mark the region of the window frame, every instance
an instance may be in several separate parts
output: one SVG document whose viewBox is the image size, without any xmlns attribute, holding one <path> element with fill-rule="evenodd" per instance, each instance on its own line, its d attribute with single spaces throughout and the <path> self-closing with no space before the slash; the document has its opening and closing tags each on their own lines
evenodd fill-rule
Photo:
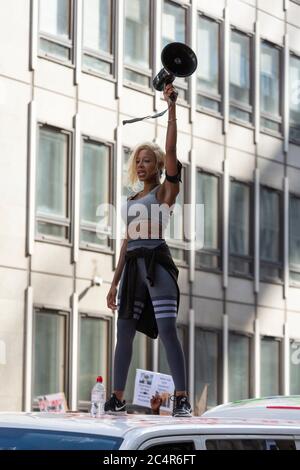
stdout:
<svg viewBox="0 0 300 470">
<path fill-rule="evenodd" d="M 191 5 L 185 2 L 178 0 L 162 0 L 161 7 L 162 5 L 161 16 L 163 16 L 164 8 L 164 4 L 167 3 L 172 4 L 183 9 L 185 13 L 185 20 L 184 24 L 185 34 L 185 43 L 189 46 L 191 39 L 191 34 L 190 29 L 191 29 L 189 12 Z M 190 108 L 190 99 L 189 95 L 190 83 L 190 76 L 182 79 L 187 81 L 183 84 L 178 85 L 174 80 L 174 85 L 176 89 L 183 90 L 185 95 L 185 98 L 180 97 L 180 93 L 178 94 L 177 103 L 178 104 L 184 107 Z M 161 27 L 161 36 L 160 40 L 161 46 L 161 51 L 163 48 L 163 32 Z M 163 100 L 162 96 L 160 100 Z"/>
<path fill-rule="evenodd" d="M 84 143 L 87 141 L 98 145 L 107 147 L 109 152 L 109 165 L 108 163 L 109 169 L 108 181 L 109 187 L 109 204 L 114 205 L 114 191 L 113 178 L 112 178 L 114 170 L 114 144 L 86 134 L 81 134 L 81 171 L 84 152 Z M 79 249 L 83 251 L 97 252 L 101 253 L 112 254 L 114 253 L 114 241 L 112 237 L 108 236 L 109 241 L 109 245 L 97 245 L 90 242 L 82 242 L 81 237 L 81 230 L 89 231 L 92 233 L 97 233 L 97 222 L 94 230 L 92 230 L 92 224 L 81 224 L 81 201 L 82 179 L 82 171 L 80 177 L 80 204 L 79 231 Z M 115 221 L 111 219 L 111 232 L 108 232 L 108 234 L 112 235 Z"/>
<path fill-rule="evenodd" d="M 223 264 L 222 260 L 223 256 L 223 210 L 222 212 L 223 202 L 222 197 L 223 191 L 224 181 L 221 173 L 215 172 L 200 166 L 196 166 L 196 186 L 197 184 L 197 177 L 198 173 L 203 173 L 208 175 L 217 177 L 218 181 L 218 192 L 217 199 L 219 210 L 217 221 L 218 227 L 217 226 L 218 246 L 218 250 L 211 250 L 213 249 L 205 250 L 204 248 L 195 251 L 195 271 L 201 271 L 212 272 L 220 275 L 223 271 Z M 211 267 L 207 267 L 201 266 L 201 264 L 197 262 L 197 254 L 201 252 L 206 255 L 216 256 L 218 261 L 216 268 Z"/>
<path fill-rule="evenodd" d="M 222 65 L 221 49 L 222 41 L 222 27 L 223 21 L 219 18 L 215 18 L 210 16 L 203 12 L 198 10 L 197 13 L 197 21 L 199 17 L 218 24 L 218 54 L 219 52 L 218 61 L 218 95 L 204 91 L 199 91 L 196 85 L 196 111 L 216 117 L 221 118 L 223 117 L 223 100 L 221 86 L 221 81 L 223 80 Z M 219 112 L 212 109 L 202 106 L 198 104 L 198 96 L 213 100 L 219 103 Z M 197 32 L 198 34 L 198 27 Z"/>
<path fill-rule="evenodd" d="M 185 435 L 174 435 L 172 436 L 160 435 L 157 437 L 145 438 L 147 439 L 138 445 L 138 451 L 146 451 L 151 453 L 148 455 L 153 455 L 168 456 L 171 452 L 175 454 L 180 456 L 179 451 L 183 456 L 189 452 L 194 451 L 199 449 L 199 436 L 191 433 L 192 432 L 185 432 Z M 162 458 L 161 463 L 165 462 Z"/>
<path fill-rule="evenodd" d="M 129 88 L 149 94 L 154 96 L 154 92 L 152 84 L 152 80 L 154 67 L 154 55 L 152 50 L 152 46 L 154 39 L 155 27 L 151 18 L 154 18 L 155 12 L 154 2 L 149 0 L 149 41 L 150 47 L 148 53 L 149 69 L 142 69 L 137 66 L 125 63 L 124 45 L 123 48 L 123 86 Z M 148 78 L 148 85 L 143 87 L 143 85 L 128 79 L 125 76 L 126 70 L 144 76 Z M 126 30 L 126 24 L 125 7 L 124 3 L 124 42 L 125 44 Z"/>
<path fill-rule="evenodd" d="M 284 281 L 284 276 L 283 272 L 284 268 L 284 236 L 283 223 L 284 215 L 283 210 L 284 208 L 283 191 L 269 186 L 270 185 L 265 184 L 260 184 L 260 198 L 262 193 L 262 189 L 266 189 L 274 192 L 279 195 L 279 241 L 278 239 L 279 247 L 279 254 L 280 262 L 271 262 L 262 260 L 261 255 L 261 224 L 259 220 L 260 233 L 259 240 L 260 240 L 259 247 L 260 256 L 259 259 L 260 282 L 266 282 L 272 284 L 283 285 Z M 280 270 L 280 277 L 276 278 L 262 277 L 261 272 L 262 265 L 264 267 L 269 267 Z M 261 205 L 261 198 L 260 203 Z"/>
<path fill-rule="evenodd" d="M 78 411 L 88 412 L 90 407 L 90 401 L 80 400 L 79 391 L 80 369 L 80 358 L 81 348 L 80 350 L 82 326 L 81 321 L 86 318 L 95 320 L 99 320 L 103 321 L 107 324 L 108 336 L 106 344 L 107 361 L 106 362 L 106 372 L 107 382 L 105 383 L 105 387 L 107 396 L 111 393 L 112 389 L 111 375 L 110 371 L 112 367 L 113 358 L 112 355 L 113 352 L 111 347 L 113 338 L 113 318 L 104 314 L 100 314 L 95 312 L 90 312 L 86 310 L 82 310 L 80 309 L 78 313 L 78 339 L 79 337 L 78 344 L 79 342 L 78 351 L 78 394 L 77 405 Z"/>
<path fill-rule="evenodd" d="M 267 433 L 263 434 L 257 432 L 253 432 L 249 431 L 251 432 L 241 434 L 237 433 L 228 432 L 225 434 L 205 434 L 201 437 L 203 450 L 218 450 L 225 451 L 225 449 L 208 449 L 207 445 L 207 441 L 214 441 L 219 444 L 222 441 L 266 441 L 266 443 L 276 441 L 292 441 L 296 448 L 291 450 L 297 450 L 297 440 L 294 436 L 292 432 L 285 434 L 279 434 L 271 431 Z M 258 452 L 259 449 L 248 449 L 251 451 Z M 247 449 L 238 449 L 240 452 Z M 264 451 L 272 450 L 274 449 L 267 449 Z M 238 450 L 236 449 L 228 449 L 231 450 Z"/>
<path fill-rule="evenodd" d="M 271 342 L 271 341 L 279 343 L 278 344 L 278 392 L 279 390 L 278 396 L 282 393 L 283 386 L 282 377 L 283 366 L 284 366 L 282 357 L 283 339 L 283 338 L 276 336 L 270 336 L 261 334 L 260 337 L 260 351 L 261 349 L 262 340 L 263 340 Z M 260 376 L 261 378 L 262 370 L 262 358 L 260 358 Z"/>
<path fill-rule="evenodd" d="M 299 265 L 293 264 L 290 263 L 291 245 L 290 240 L 291 235 L 291 231 L 290 224 L 291 224 L 290 213 L 291 198 L 298 199 L 300 203 L 300 194 L 289 192 L 289 203 L 288 201 L 289 207 L 289 222 L 288 220 L 289 228 L 289 243 L 288 241 L 289 247 L 289 257 L 288 261 L 289 269 L 289 285 L 292 286 L 296 287 L 300 287 L 300 280 L 298 281 L 295 280 L 291 278 L 291 272 L 299 273 L 300 276 L 300 263 Z M 290 269 L 293 268 L 294 266 L 294 269 Z"/>
<path fill-rule="evenodd" d="M 64 59 L 41 50 L 39 43 L 38 46 L 38 57 L 58 63 L 62 65 L 68 66 L 75 69 L 74 59 L 75 60 L 74 40 L 75 30 L 75 9 L 76 11 L 75 2 L 77 0 L 69 0 L 70 4 L 69 29 L 70 39 L 65 41 L 58 39 L 58 37 L 49 33 L 41 31 L 40 26 L 40 5 L 38 2 L 38 43 L 41 39 L 57 45 L 62 46 L 68 49 L 69 53 L 69 59 Z"/>
<path fill-rule="evenodd" d="M 273 48 L 279 51 L 279 74 L 278 72 L 279 80 L 279 110 L 280 114 L 279 116 L 275 116 L 270 113 L 261 110 L 261 87 L 260 85 L 259 108 L 259 119 L 260 133 L 270 135 L 270 136 L 277 137 L 283 140 L 283 124 L 284 102 L 283 98 L 284 96 L 284 92 L 283 85 L 284 87 L 283 73 L 284 55 L 284 50 L 283 46 L 277 44 L 261 36 L 260 39 L 260 62 L 261 60 L 261 47 L 263 43 L 267 44 L 268 46 Z M 273 122 L 280 125 L 280 131 L 276 131 L 266 127 L 262 126 L 262 118 Z M 261 68 L 259 74 L 259 79 L 261 82 Z"/>
<path fill-rule="evenodd" d="M 111 0 L 110 34 L 111 54 L 108 54 L 103 51 L 98 51 L 84 47 L 84 36 L 82 33 L 82 72 L 87 74 L 106 79 L 113 82 L 116 82 L 116 37 L 115 33 L 117 25 L 117 8 L 115 0 Z M 84 64 L 84 56 L 91 57 L 107 63 L 111 64 L 111 73 L 107 73 L 103 72 L 90 68 Z M 82 27 L 84 30 L 84 10 L 82 10 Z"/>
<path fill-rule="evenodd" d="M 134 149 L 129 146 L 124 144 L 121 149 L 122 155 L 122 159 L 121 157 L 122 163 L 122 197 L 126 197 L 127 198 L 134 194 L 134 191 L 129 189 L 129 186 L 126 186 L 124 179 L 123 179 L 126 168 L 125 167 L 128 163 L 130 157 Z"/>
<path fill-rule="evenodd" d="M 73 151 L 73 143 L 74 131 L 52 125 L 42 122 L 37 122 L 37 140 L 36 144 L 37 152 L 37 159 L 39 159 L 40 153 L 39 140 L 40 134 L 40 130 L 43 129 L 49 130 L 53 132 L 65 135 L 68 137 L 67 142 L 67 161 L 66 165 L 67 173 L 66 206 L 67 217 L 62 218 L 58 218 L 45 215 L 38 216 L 37 211 L 37 202 L 35 199 L 35 241 L 51 243 L 53 244 L 70 247 L 72 246 L 73 232 L 74 229 L 73 224 L 73 215 L 72 192 L 74 172 Z M 40 234 L 37 228 L 39 222 L 43 222 L 56 225 L 60 225 L 64 227 L 68 230 L 68 237 L 62 239 L 50 235 Z M 37 183 L 37 166 L 36 168 L 35 180 Z"/>
<path fill-rule="evenodd" d="M 34 381 L 36 368 L 34 367 L 35 361 L 35 350 L 36 328 L 36 317 L 37 313 L 44 313 L 56 315 L 65 318 L 65 335 L 64 339 L 65 343 L 64 348 L 64 359 L 65 363 L 64 380 L 64 392 L 67 404 L 69 405 L 70 396 L 71 390 L 71 379 L 70 375 L 71 371 L 70 365 L 71 359 L 70 355 L 71 337 L 70 325 L 71 325 L 71 309 L 59 309 L 52 306 L 48 306 L 39 304 L 34 304 L 33 307 L 32 338 L 32 372 L 31 381 L 32 385 L 31 396 L 31 411 L 39 411 L 39 406 L 37 400 L 35 400 L 34 391 Z"/>
<path fill-rule="evenodd" d="M 228 249 L 228 259 L 229 275 L 233 277 L 243 278 L 253 280 L 254 276 L 254 233 L 251 229 L 254 225 L 254 217 L 255 213 L 254 208 L 254 186 L 253 182 L 249 181 L 245 181 L 232 176 L 230 176 L 230 185 L 235 182 L 247 186 L 249 189 L 249 251 L 249 255 L 235 255 L 230 252 L 230 243 Z M 249 274 L 244 274 L 235 272 L 230 269 L 230 263 L 231 259 L 244 261 L 249 263 Z M 230 214 L 229 216 L 229 242 L 230 240 Z"/>
<path fill-rule="evenodd" d="M 230 25 L 230 39 L 231 37 L 231 33 L 234 32 L 249 38 L 249 59 L 250 63 L 249 65 L 250 97 L 250 105 L 243 104 L 230 98 L 230 90 L 229 93 L 229 104 L 228 102 L 229 110 L 229 122 L 243 126 L 254 130 L 254 80 L 255 76 L 254 57 L 254 34 L 240 29 L 234 25 Z M 250 117 L 249 122 L 243 120 L 239 118 L 235 117 L 230 114 L 230 108 L 233 107 L 241 111 L 249 113 Z M 229 89 L 230 87 L 230 73 L 229 75 Z"/>
<path fill-rule="evenodd" d="M 230 335 L 233 335 L 249 339 L 248 344 L 248 399 L 250 399 L 252 394 L 252 385 L 251 381 L 252 375 L 252 358 L 253 344 L 254 338 L 253 334 L 244 331 L 236 330 L 228 330 L 228 359 L 229 357 L 229 353 Z M 230 386 L 229 384 L 228 391 L 228 398 L 230 395 Z M 228 364 L 228 375 L 229 377 L 229 372 L 230 364 Z M 229 397 L 229 401 L 234 401 L 230 399 Z"/>
<path fill-rule="evenodd" d="M 216 328 L 203 325 L 195 325 L 195 340 L 194 355 L 196 359 L 196 330 L 206 333 L 213 333 L 216 335 L 217 347 L 217 358 L 216 367 L 217 383 L 216 387 L 217 401 L 216 405 L 207 406 L 207 411 L 217 405 L 222 403 L 223 385 L 223 368 L 224 358 L 222 353 L 223 343 L 223 334 L 222 330 Z M 194 391 L 195 401 L 197 396 L 196 385 L 196 371 L 194 368 Z"/>
<path fill-rule="evenodd" d="M 298 339 L 293 337 L 292 339 L 290 336 L 289 341 L 289 366 L 291 369 L 291 348 L 293 343 L 297 343 L 300 347 L 300 336 Z M 290 389 L 292 385 L 292 374 L 290 373 L 289 384 Z M 289 393 L 292 395 L 295 393 L 291 392 Z"/>
<path fill-rule="evenodd" d="M 292 50 L 290 50 L 289 53 L 289 63 L 288 67 L 290 72 L 290 62 L 292 58 L 297 59 L 299 62 L 299 71 L 300 69 L 300 55 Z M 299 136 L 300 134 L 300 121 L 298 125 L 293 125 L 291 124 L 290 113 L 290 102 L 289 105 L 289 129 L 297 129 L 299 132 Z M 295 145 L 300 145 L 300 137 L 297 139 L 291 137 L 291 133 L 289 130 L 289 142 Z M 289 99 L 291 95 L 290 83 L 289 86 Z M 300 0 L 299 1 L 299 7 L 300 5 Z"/>
</svg>

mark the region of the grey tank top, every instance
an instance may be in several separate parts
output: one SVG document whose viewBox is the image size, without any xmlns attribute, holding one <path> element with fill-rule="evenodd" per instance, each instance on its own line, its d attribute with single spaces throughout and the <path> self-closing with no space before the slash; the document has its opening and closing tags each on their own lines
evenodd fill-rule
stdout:
<svg viewBox="0 0 300 470">
<path fill-rule="evenodd" d="M 159 184 L 151 190 L 148 194 L 138 199 L 128 200 L 122 205 L 121 210 L 122 217 L 124 222 L 127 226 L 133 222 L 136 224 L 145 221 L 150 221 L 154 224 L 160 223 L 164 232 L 168 224 L 170 216 L 170 207 L 166 204 L 160 204 L 156 196 L 157 191 L 161 185 Z"/>
</svg>

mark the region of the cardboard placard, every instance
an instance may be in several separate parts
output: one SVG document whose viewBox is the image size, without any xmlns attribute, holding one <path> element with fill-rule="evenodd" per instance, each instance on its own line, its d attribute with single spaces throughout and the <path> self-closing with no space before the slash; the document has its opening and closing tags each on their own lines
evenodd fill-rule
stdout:
<svg viewBox="0 0 300 470">
<path fill-rule="evenodd" d="M 68 411 L 67 403 L 66 400 L 65 395 L 62 391 L 58 393 L 39 396 L 37 398 L 39 404 L 39 408 L 41 412 L 59 412 L 64 413 Z"/>
<path fill-rule="evenodd" d="M 160 408 L 160 412 L 172 413 L 173 403 L 170 399 L 171 396 L 174 395 L 174 383 L 172 377 L 169 375 L 145 370 L 137 369 L 136 372 L 135 385 L 133 403 L 134 404 L 146 407 L 151 408 L 150 399 L 157 393 L 159 393 L 162 399 L 162 404 Z"/>
</svg>

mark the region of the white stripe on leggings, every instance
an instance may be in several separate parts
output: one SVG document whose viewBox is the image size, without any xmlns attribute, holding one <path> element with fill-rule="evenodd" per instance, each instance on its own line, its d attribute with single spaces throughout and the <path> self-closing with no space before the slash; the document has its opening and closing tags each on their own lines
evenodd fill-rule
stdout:
<svg viewBox="0 0 300 470">
<path fill-rule="evenodd" d="M 163 299 L 161 300 L 154 300 L 152 301 L 153 305 L 157 305 L 166 304 L 175 305 L 173 304 L 177 305 L 177 300 L 169 299 Z"/>
<path fill-rule="evenodd" d="M 171 311 L 177 311 L 177 306 L 162 306 L 160 307 L 154 307 L 154 311 L 156 312 Z"/>
<path fill-rule="evenodd" d="M 157 319 L 164 318 L 176 318 L 176 313 L 169 312 L 171 313 L 161 313 L 155 314 L 155 316 Z"/>
</svg>

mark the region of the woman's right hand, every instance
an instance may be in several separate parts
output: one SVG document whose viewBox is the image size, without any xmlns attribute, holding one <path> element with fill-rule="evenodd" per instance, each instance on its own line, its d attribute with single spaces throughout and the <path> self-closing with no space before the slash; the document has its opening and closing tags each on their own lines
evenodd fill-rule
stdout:
<svg viewBox="0 0 300 470">
<path fill-rule="evenodd" d="M 115 285 L 111 285 L 111 287 L 108 293 L 106 298 L 107 300 L 107 307 L 112 310 L 116 310 L 117 309 L 116 300 L 117 288 Z"/>
<path fill-rule="evenodd" d="M 173 85 L 174 84 L 170 83 L 164 85 L 163 94 L 165 100 L 170 104 L 174 105 L 177 99 L 178 95 L 178 93 L 176 89 Z"/>
</svg>

